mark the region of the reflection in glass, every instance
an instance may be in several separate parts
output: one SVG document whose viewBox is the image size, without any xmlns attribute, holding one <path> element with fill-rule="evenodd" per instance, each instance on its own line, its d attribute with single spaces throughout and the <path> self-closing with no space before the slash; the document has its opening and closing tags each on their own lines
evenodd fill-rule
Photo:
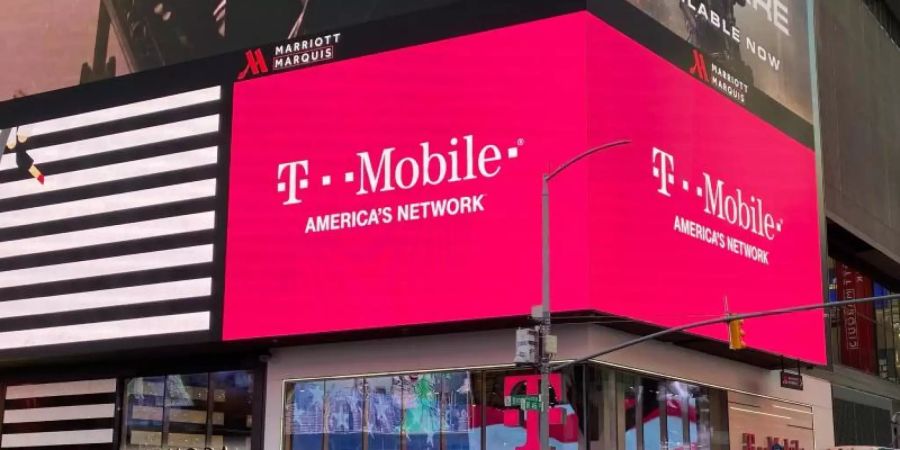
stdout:
<svg viewBox="0 0 900 450">
<path fill-rule="evenodd" d="M 589 447 L 593 449 L 600 449 L 614 446 L 610 439 L 613 434 L 610 425 L 609 420 L 617 415 L 609 408 L 615 408 L 615 405 L 610 404 L 606 398 L 611 392 L 607 392 L 608 388 L 604 387 L 612 373 L 594 365 L 589 365 L 584 367 L 586 372 L 585 379 L 588 404 L 586 418 L 586 428 L 585 432 Z M 615 392 L 615 387 L 609 391 Z"/>
<path fill-rule="evenodd" d="M 669 449 L 681 448 L 684 444 L 684 426 L 687 421 L 685 419 L 688 413 L 687 402 L 688 395 L 687 390 L 687 385 L 683 383 L 674 381 L 664 383 L 660 386 L 665 386 L 666 429 L 667 434 L 665 446 Z"/>
<path fill-rule="evenodd" d="M 480 428 L 474 425 L 471 412 L 474 408 L 471 382 L 468 372 L 451 372 L 379 377 L 290 382 L 286 384 L 285 409 L 284 450 L 480 450 Z"/>
<path fill-rule="evenodd" d="M 171 448 L 208 448 L 221 449 L 226 446 L 231 450 L 249 450 L 251 440 L 253 397 L 253 374 L 245 371 L 202 373 L 128 379 L 124 403 L 122 448 L 128 450 Z"/>
<path fill-rule="evenodd" d="M 625 450 L 637 450 L 638 434 L 638 402 L 639 398 L 636 385 L 636 377 L 624 374 L 617 374 L 617 397 L 621 406 L 622 410 L 622 438 Z"/>
<path fill-rule="evenodd" d="M 284 418 L 284 450 L 310 449 L 322 450 L 324 440 L 324 381 L 300 381 L 286 385 L 286 395 L 287 393 Z"/>
<path fill-rule="evenodd" d="M 662 423 L 661 418 L 665 413 L 664 404 L 660 405 L 665 398 L 660 391 L 660 383 L 655 379 L 642 378 L 640 384 L 639 399 L 642 414 L 640 418 L 643 430 L 643 450 L 661 450 L 661 431 Z"/>
<path fill-rule="evenodd" d="M 583 373 L 581 368 L 570 367 L 561 372 L 562 390 L 559 398 L 553 406 L 559 411 L 560 416 L 552 415 L 550 426 L 551 446 L 559 450 L 578 450 L 581 436 L 581 424 L 580 418 L 584 410 L 584 406 L 582 402 L 582 379 Z M 555 392 L 551 389 L 551 398 L 556 397 Z"/>
<path fill-rule="evenodd" d="M 400 436 L 402 413 L 400 383 L 400 377 L 377 377 L 365 379 L 366 389 L 366 437 L 369 450 L 400 450 Z"/>
<path fill-rule="evenodd" d="M 698 437 L 699 426 L 697 412 L 697 407 L 698 403 L 697 398 L 692 395 L 688 400 L 689 424 L 689 439 L 691 448 L 700 448 L 699 435 Z"/>
<path fill-rule="evenodd" d="M 475 450 L 480 448 L 480 434 L 478 429 L 471 426 L 470 413 L 470 406 L 473 402 L 472 389 L 469 373 L 465 372 L 456 372 L 441 374 L 441 404 L 442 416 L 441 427 L 443 438 L 443 448 L 447 450 Z"/>
<path fill-rule="evenodd" d="M 462 371 L 341 379 L 292 381 L 285 385 L 285 405 L 284 450 L 473 450 L 490 449 L 509 450 L 538 446 L 538 412 L 507 404 L 505 400 L 514 401 L 516 396 L 534 396 L 539 388 L 539 375 L 527 370 L 487 370 L 472 372 Z M 616 448 L 628 450 L 727 449 L 728 429 L 724 392 L 677 381 L 655 379 L 596 367 L 579 367 L 564 370 L 553 383 L 561 389 L 559 393 L 551 388 L 551 445 L 558 450 L 574 450 L 584 448 Z"/>
<path fill-rule="evenodd" d="M 362 448 L 363 404 L 363 379 L 343 379 L 341 380 L 330 380 L 325 383 L 325 419 L 327 447 L 330 450 L 354 450 Z"/>
<path fill-rule="evenodd" d="M 407 439 L 407 450 L 431 450 L 439 448 L 440 416 L 440 404 L 438 400 L 436 381 L 440 381 L 436 375 L 425 374 L 423 375 L 410 375 L 402 377 L 403 395 L 403 429 Z"/>
<path fill-rule="evenodd" d="M 166 414 L 168 421 L 167 445 L 173 447 L 207 447 L 207 412 L 209 404 L 209 376 L 206 372 L 201 374 L 173 375 L 166 377 L 166 394 L 165 398 Z"/>
<path fill-rule="evenodd" d="M 524 372 L 487 372 L 484 377 L 485 381 L 486 397 L 484 407 L 484 429 L 486 441 L 486 449 L 512 450 L 525 444 L 527 439 L 525 418 L 526 414 L 517 408 L 507 408 L 504 403 L 504 381 L 506 377 L 526 373 Z M 524 382 L 512 390 L 511 395 L 522 395 L 526 393 Z"/>
<path fill-rule="evenodd" d="M 252 373 L 244 371 L 231 371 L 211 373 L 213 405 L 211 447 L 218 449 L 225 447 L 229 450 L 249 450 L 251 446 L 253 392 L 254 379 Z"/>
<path fill-rule="evenodd" d="M 165 377 L 148 377 L 146 378 L 134 378 L 127 383 L 125 404 L 123 449 L 136 450 L 146 448 L 159 448 L 162 444 Z"/>
</svg>

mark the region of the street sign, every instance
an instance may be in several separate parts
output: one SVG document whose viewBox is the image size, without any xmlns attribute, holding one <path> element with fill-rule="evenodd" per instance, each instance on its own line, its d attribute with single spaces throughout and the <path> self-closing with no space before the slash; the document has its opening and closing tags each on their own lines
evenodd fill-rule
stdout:
<svg viewBox="0 0 900 450">
<path fill-rule="evenodd" d="M 781 371 L 781 386 L 785 388 L 793 389 L 798 390 L 803 390 L 803 379 L 801 374 L 797 373 L 789 372 L 785 371 Z"/>
<path fill-rule="evenodd" d="M 516 406 L 523 410 L 541 410 L 541 405 L 540 396 L 536 395 L 513 395 L 504 397 L 504 404 L 508 407 L 514 407 Z"/>
</svg>

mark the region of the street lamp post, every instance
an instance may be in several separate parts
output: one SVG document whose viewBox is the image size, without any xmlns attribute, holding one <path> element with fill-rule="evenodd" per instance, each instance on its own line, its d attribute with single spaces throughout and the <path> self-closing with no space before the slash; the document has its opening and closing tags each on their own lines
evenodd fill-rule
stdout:
<svg viewBox="0 0 900 450">
<path fill-rule="evenodd" d="M 544 175 L 542 183 L 542 311 L 540 331 L 541 336 L 540 369 L 541 378 L 540 385 L 540 441 L 542 450 L 550 450 L 549 439 L 549 381 L 551 356 L 547 349 L 547 338 L 550 334 L 551 319 L 550 308 L 550 223 L 549 182 L 557 175 L 578 161 L 597 152 L 613 147 L 630 143 L 628 140 L 618 140 L 585 151 L 562 164 L 554 170 Z"/>
</svg>

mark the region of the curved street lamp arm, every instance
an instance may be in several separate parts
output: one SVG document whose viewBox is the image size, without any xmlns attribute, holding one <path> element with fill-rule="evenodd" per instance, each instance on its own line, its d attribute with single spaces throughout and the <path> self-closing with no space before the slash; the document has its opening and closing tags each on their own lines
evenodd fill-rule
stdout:
<svg viewBox="0 0 900 450">
<path fill-rule="evenodd" d="M 573 164 L 590 155 L 599 151 L 613 147 L 630 143 L 632 141 L 623 139 L 598 146 L 587 150 L 565 162 L 549 173 L 544 175 L 544 179 L 549 182 L 550 180 Z"/>
</svg>

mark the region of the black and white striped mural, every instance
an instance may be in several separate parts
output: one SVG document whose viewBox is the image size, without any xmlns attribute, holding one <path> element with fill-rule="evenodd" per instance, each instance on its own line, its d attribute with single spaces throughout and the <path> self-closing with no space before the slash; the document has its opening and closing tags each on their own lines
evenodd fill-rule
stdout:
<svg viewBox="0 0 900 450">
<path fill-rule="evenodd" d="M 93 380 L 13 386 L 6 387 L 3 418 L 0 428 L 0 448 L 38 450 L 48 449 L 63 450 L 70 449 L 111 450 L 114 445 L 115 416 L 117 392 L 115 379 Z"/>
<path fill-rule="evenodd" d="M 137 338 L 210 331 L 211 307 L 221 91 L 218 86 L 25 125 L 3 131 L 5 146 L 0 163 L 0 351 L 128 338 Z"/>
</svg>

